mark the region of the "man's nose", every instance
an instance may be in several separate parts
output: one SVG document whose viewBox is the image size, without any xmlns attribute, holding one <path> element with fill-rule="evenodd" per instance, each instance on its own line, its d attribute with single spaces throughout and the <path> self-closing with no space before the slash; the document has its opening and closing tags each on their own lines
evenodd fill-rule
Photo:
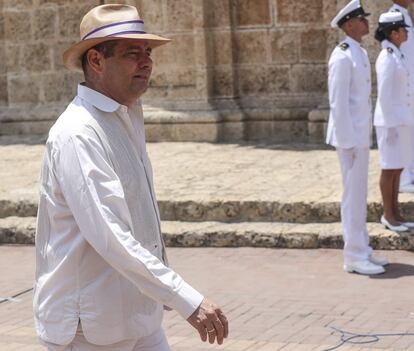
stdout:
<svg viewBox="0 0 414 351">
<path fill-rule="evenodd" d="M 139 65 L 141 69 L 146 68 L 151 68 L 153 63 L 152 59 L 149 56 L 145 55 L 140 61 Z"/>
</svg>

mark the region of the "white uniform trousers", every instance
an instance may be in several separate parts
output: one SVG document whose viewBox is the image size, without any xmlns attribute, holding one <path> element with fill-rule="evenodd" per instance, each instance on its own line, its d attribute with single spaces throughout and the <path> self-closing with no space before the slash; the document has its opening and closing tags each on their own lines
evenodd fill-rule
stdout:
<svg viewBox="0 0 414 351">
<path fill-rule="evenodd" d="M 79 326 L 74 339 L 69 345 L 58 345 L 40 340 L 43 345 L 47 347 L 47 351 L 171 351 L 164 332 L 162 328 L 157 332 L 149 336 L 141 338 L 137 340 L 127 340 L 105 346 L 92 344 L 87 341 L 83 333 L 80 324 Z"/>
<path fill-rule="evenodd" d="M 367 217 L 368 174 L 369 160 L 369 147 L 359 148 L 355 147 L 349 149 L 337 148 L 337 152 L 339 157 L 343 183 L 343 192 L 341 204 L 341 219 L 343 228 L 344 250 L 344 260 L 345 264 L 368 259 L 372 252 L 372 248 L 369 245 L 369 237 L 366 223 Z"/>
</svg>

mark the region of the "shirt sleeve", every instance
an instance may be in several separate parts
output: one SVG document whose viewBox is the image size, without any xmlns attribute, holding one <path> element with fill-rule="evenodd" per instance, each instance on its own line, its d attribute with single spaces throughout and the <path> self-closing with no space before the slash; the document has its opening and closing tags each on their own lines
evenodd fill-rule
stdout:
<svg viewBox="0 0 414 351">
<path fill-rule="evenodd" d="M 176 310 L 186 319 L 196 310 L 203 300 L 203 296 L 188 284 L 176 273 L 166 266 L 139 243 L 133 236 L 131 231 L 132 225 L 131 216 L 124 195 L 123 188 L 117 175 L 114 171 L 102 146 L 95 138 L 86 133 L 68 138 L 56 159 L 56 167 L 63 194 L 68 205 L 80 230 L 81 234 L 106 262 L 137 286 L 144 294 Z"/>
<path fill-rule="evenodd" d="M 393 99 L 391 98 L 394 94 L 393 93 L 393 86 L 395 66 L 391 57 L 387 52 L 387 55 L 383 56 L 378 62 L 376 66 L 377 76 L 377 94 L 378 103 L 382 112 L 382 114 L 385 126 L 392 125 L 392 120 L 395 113 L 395 109 L 393 107 Z"/>
<path fill-rule="evenodd" d="M 352 64 L 348 57 L 344 56 L 342 57 L 336 57 L 329 65 L 328 81 L 330 110 L 335 128 L 335 135 L 339 145 L 344 148 L 350 148 L 355 146 L 354 137 L 354 129 L 349 108 L 350 102 L 351 77 L 352 73 Z"/>
</svg>

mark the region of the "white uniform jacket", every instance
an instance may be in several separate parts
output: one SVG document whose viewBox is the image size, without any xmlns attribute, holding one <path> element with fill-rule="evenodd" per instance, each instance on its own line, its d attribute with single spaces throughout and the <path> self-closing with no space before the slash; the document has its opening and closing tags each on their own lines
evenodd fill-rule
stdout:
<svg viewBox="0 0 414 351">
<path fill-rule="evenodd" d="M 369 147 L 371 143 L 372 117 L 371 94 L 371 68 L 368 56 L 366 50 L 362 48 L 358 42 L 348 37 L 333 50 L 329 62 L 328 81 L 330 112 L 328 125 L 326 142 L 332 146 L 341 148 L 364 147 Z"/>
<path fill-rule="evenodd" d="M 164 246 L 160 230 L 160 219 L 154 192 L 151 165 L 145 149 L 143 116 L 140 103 L 129 109 L 109 98 L 80 84 L 78 95 L 59 118 L 50 131 L 43 160 L 40 181 L 40 195 L 36 239 L 37 264 L 34 298 L 34 310 L 36 330 L 40 338 L 51 343 L 65 345 L 71 342 L 81 321 L 84 335 L 89 342 L 99 345 L 106 345 L 129 339 L 135 339 L 153 334 L 160 329 L 164 304 L 176 310 L 187 319 L 200 304 L 203 297 L 165 264 Z"/>
<path fill-rule="evenodd" d="M 405 125 L 414 125 L 413 110 L 413 98 L 414 92 L 409 69 L 404 57 L 399 49 L 389 41 L 385 40 L 382 44 L 384 48 L 381 51 L 376 61 L 377 83 L 378 92 L 374 118 L 374 126 L 389 127 L 387 128 Z"/>
</svg>

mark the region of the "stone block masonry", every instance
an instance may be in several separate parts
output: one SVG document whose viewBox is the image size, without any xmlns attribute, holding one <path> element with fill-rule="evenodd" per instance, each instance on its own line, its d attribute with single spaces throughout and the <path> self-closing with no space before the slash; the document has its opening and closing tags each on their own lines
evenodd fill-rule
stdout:
<svg viewBox="0 0 414 351">
<path fill-rule="evenodd" d="M 143 99 L 147 121 L 147 139 L 154 141 L 213 141 L 269 140 L 275 142 L 306 141 L 319 142 L 323 140 L 325 113 L 314 112 L 319 118 L 308 119 L 308 113 L 326 106 L 327 60 L 332 49 L 341 38 L 340 32 L 329 28 L 329 22 L 346 1 L 342 0 L 179 0 L 128 0 L 124 1 L 84 0 L 1 0 L 0 5 L 0 105 L 0 135 L 15 134 L 44 134 L 75 94 L 77 85 L 83 78 L 82 73 L 70 73 L 62 65 L 62 52 L 79 38 L 79 21 L 89 9 L 101 3 L 124 2 L 138 7 L 145 21 L 146 30 L 171 38 L 173 42 L 154 51 L 154 69 L 150 87 Z M 373 33 L 379 14 L 391 6 L 388 0 L 368 0 L 363 4 L 371 14 L 371 33 Z M 371 35 L 364 43 L 373 62 L 380 48 Z"/>
</svg>

